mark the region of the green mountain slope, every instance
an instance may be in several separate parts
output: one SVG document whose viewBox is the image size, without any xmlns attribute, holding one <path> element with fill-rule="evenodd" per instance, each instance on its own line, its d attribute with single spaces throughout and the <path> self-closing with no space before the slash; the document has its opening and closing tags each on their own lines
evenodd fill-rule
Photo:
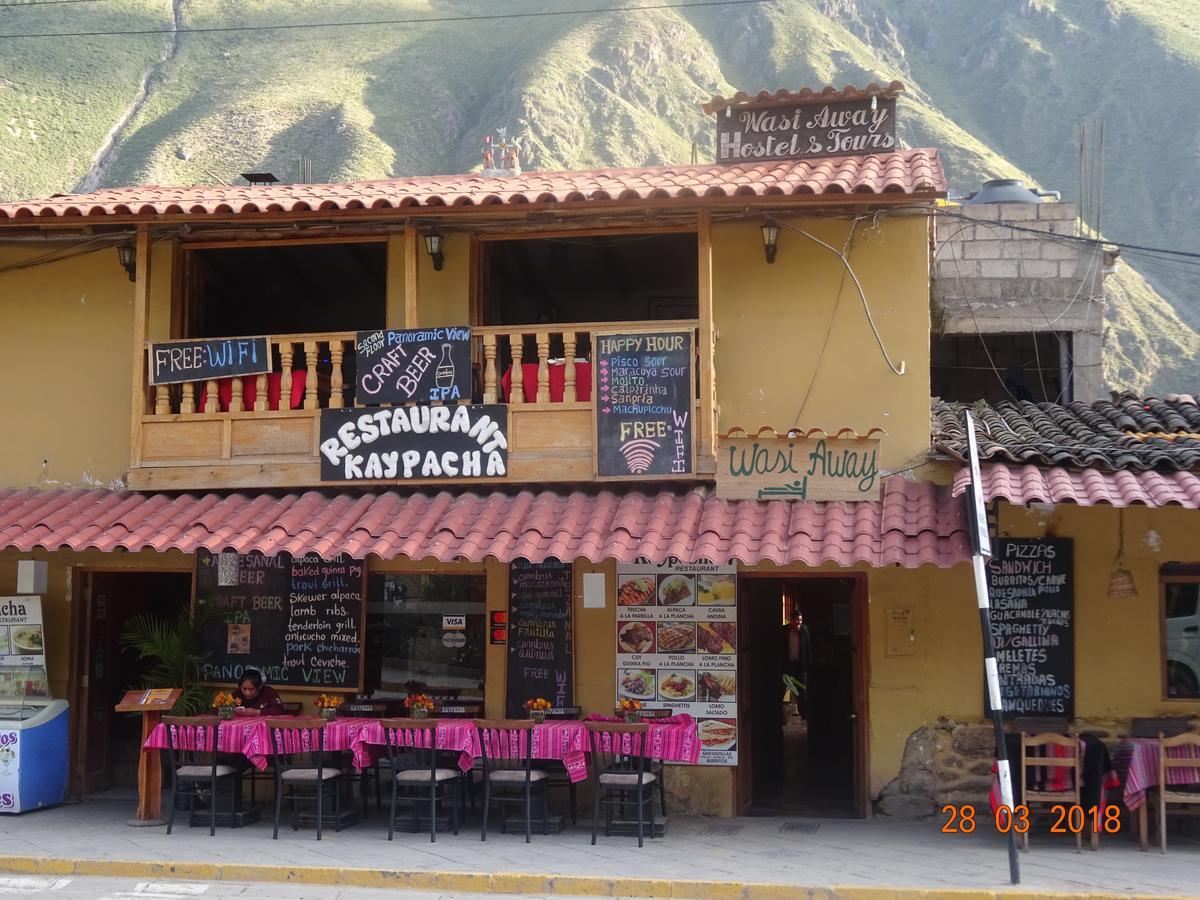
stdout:
<svg viewBox="0 0 1200 900">
<path fill-rule="evenodd" d="M 240 171 L 265 170 L 293 179 L 300 155 L 310 158 L 315 180 L 337 180 L 464 171 L 477 165 L 483 136 L 502 125 L 521 136 L 526 168 L 577 168 L 687 161 L 696 143 L 701 159 L 711 158 L 713 128 L 698 104 L 716 92 L 901 78 L 911 89 L 900 107 L 904 142 L 942 147 L 954 190 L 969 191 L 985 178 L 1015 174 L 1073 197 L 1079 193 L 1076 130 L 1081 119 L 1104 118 L 1106 138 L 1103 229 L 1114 240 L 1191 249 L 1200 247 L 1200 222 L 1195 217 L 1200 119 L 1188 110 L 1200 78 L 1199 0 L 775 0 L 761 4 L 613 14 L 310 29 L 106 37 L 0 39 L 0 195 L 11 199 L 100 184 L 232 182 Z M 218 27 L 468 16 L 596 5 L 513 0 L 501 6 L 462 0 L 102 0 L 76 4 L 0 7 L 0 34 Z M 1193 386 L 1200 378 L 1200 306 L 1192 293 L 1200 272 L 1194 265 L 1128 255 L 1150 282 L 1128 269 L 1112 280 L 1105 362 L 1114 385 L 1148 391 Z M 102 153 L 115 126 L 113 151 Z"/>
</svg>

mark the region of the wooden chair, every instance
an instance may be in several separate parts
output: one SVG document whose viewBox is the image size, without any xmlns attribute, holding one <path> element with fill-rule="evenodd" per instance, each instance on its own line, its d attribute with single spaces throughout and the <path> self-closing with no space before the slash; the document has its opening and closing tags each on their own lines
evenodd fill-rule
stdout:
<svg viewBox="0 0 1200 900">
<path fill-rule="evenodd" d="M 1032 804 L 1072 804 L 1079 807 L 1082 771 L 1082 759 L 1079 737 L 1075 732 L 1065 736 L 1054 733 L 1045 733 L 1032 735 L 1022 732 L 1021 737 L 1021 805 L 1028 807 Z M 1066 773 L 1070 778 L 1071 786 L 1048 789 L 1040 788 L 1040 781 L 1035 781 L 1035 777 L 1043 777 L 1047 774 L 1061 774 L 1065 770 L 1070 770 Z M 1098 832 L 1092 829 L 1091 840 L 1092 849 L 1098 849 Z M 1077 852 L 1082 851 L 1082 831 L 1075 833 Z M 1028 830 L 1021 836 L 1024 849 L 1028 850 Z M 1031 755 L 1029 751 L 1044 749 L 1046 755 Z"/>
<path fill-rule="evenodd" d="M 524 812 L 526 843 L 531 842 L 531 827 L 534 798 L 539 798 L 542 812 L 542 834 L 548 834 L 548 776 L 545 770 L 532 768 L 532 730 L 534 723 L 530 720 L 476 720 L 475 724 L 481 748 L 484 788 L 481 840 L 486 840 L 490 807 L 494 803 L 500 805 L 502 830 L 505 822 L 504 808 L 509 805 L 522 805 Z M 494 752 L 494 748 L 511 747 L 515 740 L 518 752 L 515 757 L 504 751 Z"/>
<path fill-rule="evenodd" d="M 298 830 L 298 808 L 301 803 L 314 803 L 316 811 L 316 825 L 317 841 L 322 837 L 325 794 L 330 794 L 334 807 L 335 832 L 340 830 L 340 784 L 342 773 L 339 768 L 325 766 L 324 732 L 327 722 L 319 719 L 289 718 L 268 718 L 267 725 L 275 774 L 275 794 L 273 839 L 277 840 L 283 800 L 292 801 L 292 829 Z M 308 786 L 313 788 L 311 796 L 307 791 Z M 303 745 L 307 737 L 307 748 Z"/>
<path fill-rule="evenodd" d="M 1200 815 L 1200 779 L 1191 783 L 1170 783 L 1169 771 L 1180 769 L 1200 769 L 1200 733 L 1189 732 L 1170 737 L 1158 734 L 1159 759 L 1158 796 L 1160 848 L 1165 855 L 1167 848 L 1167 825 L 1168 805 L 1174 804 L 1188 808 L 1184 814 Z M 1189 755 L 1181 757 L 1168 755 L 1168 750 L 1177 747 L 1191 747 Z M 1190 786 L 1192 790 L 1180 790 Z"/>
<path fill-rule="evenodd" d="M 654 836 L 653 788 L 658 778 L 649 768 L 649 725 L 642 723 L 617 723 L 590 721 L 585 723 L 590 738 L 594 797 L 592 832 L 592 845 L 596 843 L 601 806 L 606 807 L 606 837 L 611 834 L 613 808 L 625 809 L 632 803 L 636 810 L 638 846 L 644 846 L 645 819 L 649 820 L 650 837 Z"/>
<path fill-rule="evenodd" d="M 166 729 L 168 765 L 171 776 L 171 793 L 166 834 L 172 833 L 178 797 L 185 796 L 189 798 L 189 813 L 194 809 L 195 801 L 200 798 L 207 787 L 208 793 L 210 836 L 215 836 L 216 813 L 219 784 L 228 784 L 230 793 L 230 808 L 233 812 L 236 783 L 239 771 L 236 767 L 218 762 L 217 743 L 219 720 L 217 716 L 164 716 L 162 720 Z M 191 730 L 185 739 L 181 733 L 182 728 Z"/>
<path fill-rule="evenodd" d="M 577 784 L 571 781 L 565 763 L 559 760 L 547 760 L 545 766 L 548 776 L 548 789 L 566 788 L 568 793 L 568 801 L 572 825 L 577 824 Z M 554 708 L 546 713 L 546 721 L 572 721 L 578 719 L 582 711 L 581 707 L 577 706 Z"/>
<path fill-rule="evenodd" d="M 262 772 L 251 766 L 243 772 L 243 778 L 248 777 L 251 806 L 256 804 L 256 785 L 259 778 L 269 779 L 273 780 L 274 776 L 273 766 L 269 764 Z M 290 716 L 301 716 L 303 709 L 303 702 L 293 701 L 286 701 L 282 703 L 284 710 L 284 714 Z M 246 406 L 250 410 L 253 406 Z"/>
<path fill-rule="evenodd" d="M 436 842 L 438 802 L 447 798 L 450 802 L 450 824 L 455 836 L 459 831 L 459 788 L 462 782 L 461 770 L 439 766 L 439 754 L 436 746 L 437 720 L 380 719 L 384 734 L 391 780 L 391 794 L 388 823 L 388 840 L 393 840 L 397 802 L 408 802 L 411 806 L 414 832 L 419 823 L 419 804 L 427 802 L 430 818 L 430 840 Z"/>
</svg>

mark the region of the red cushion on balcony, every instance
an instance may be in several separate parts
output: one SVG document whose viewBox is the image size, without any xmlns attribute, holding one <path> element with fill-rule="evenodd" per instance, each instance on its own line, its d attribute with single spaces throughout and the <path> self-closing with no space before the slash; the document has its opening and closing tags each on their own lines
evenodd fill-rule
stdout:
<svg viewBox="0 0 1200 900">
<path fill-rule="evenodd" d="M 592 371 L 590 362 L 576 360 L 575 364 L 576 374 L 576 396 L 578 401 L 586 402 L 591 400 Z M 550 402 L 563 402 L 565 387 L 565 363 L 549 363 L 548 368 Z M 522 391 L 525 402 L 534 403 L 537 398 L 537 363 L 522 363 Z M 511 366 L 505 370 L 501 378 L 501 391 L 503 399 L 508 402 L 511 391 Z"/>
<path fill-rule="evenodd" d="M 302 369 L 292 371 L 292 380 L 290 402 L 290 409 L 302 408 L 305 393 L 307 371 Z M 267 390 L 268 410 L 279 410 L 282 387 L 282 372 L 267 373 Z M 257 398 L 257 376 L 244 376 L 243 381 L 243 408 L 247 411 L 252 411 Z M 228 412 L 232 396 L 232 378 L 218 379 L 218 412 Z M 202 385 L 197 406 L 197 412 L 203 412 L 207 398 L 207 383 Z"/>
</svg>

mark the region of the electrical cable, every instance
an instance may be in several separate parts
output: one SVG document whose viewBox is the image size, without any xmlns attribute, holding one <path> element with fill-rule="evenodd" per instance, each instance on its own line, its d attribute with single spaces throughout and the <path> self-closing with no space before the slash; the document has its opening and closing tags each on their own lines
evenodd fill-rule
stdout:
<svg viewBox="0 0 1200 900">
<path fill-rule="evenodd" d="M 761 5 L 775 0 L 689 0 L 676 3 L 656 3 L 638 6 L 615 6 L 573 10 L 547 10 L 524 13 L 503 13 L 341 22 L 285 23 L 267 25 L 219 26 L 170 29 L 139 29 L 123 31 L 95 31 L 0 34 L 1 39 L 121 36 L 222 33 L 296 30 L 305 29 L 371 27 L 398 25 L 415 25 L 593 15 L 612 13 L 632 13 L 648 11 L 753 5 Z"/>
<path fill-rule="evenodd" d="M 893 363 L 887 351 L 882 338 L 875 323 L 862 285 L 849 262 L 841 252 L 827 243 L 798 227 L 767 214 L 764 218 L 780 227 L 783 227 L 800 234 L 821 246 L 838 257 L 842 262 L 854 283 L 859 294 L 868 323 L 872 331 L 884 360 L 893 373 L 902 377 L 906 371 L 906 365 L 903 359 L 898 367 Z"/>
</svg>

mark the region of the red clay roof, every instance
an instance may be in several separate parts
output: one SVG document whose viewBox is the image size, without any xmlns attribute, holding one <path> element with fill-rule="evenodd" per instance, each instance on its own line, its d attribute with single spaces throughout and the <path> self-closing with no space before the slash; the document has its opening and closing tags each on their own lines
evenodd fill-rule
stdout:
<svg viewBox="0 0 1200 900">
<path fill-rule="evenodd" d="M 517 176 L 493 177 L 471 174 L 354 182 L 342 184 L 283 184 L 264 186 L 125 187 L 80 195 L 55 195 L 43 199 L 0 203 L 0 222 L 27 224 L 33 219 L 122 217 L 137 218 L 230 216 L 340 211 L 436 209 L 542 205 L 571 206 L 593 203 L 621 204 L 653 200 L 706 200 L 726 198 L 837 196 L 841 195 L 936 196 L 946 192 L 946 178 L 936 149 L 910 149 L 892 153 L 771 162 L 603 169 L 587 171 L 532 172 Z"/>
<path fill-rule="evenodd" d="M 728 99 L 718 95 L 701 106 L 706 115 L 718 112 L 727 106 L 748 103 L 763 105 L 794 105 L 856 100 L 877 96 L 892 98 L 905 91 L 904 83 L 895 80 L 884 86 L 872 82 L 861 89 L 849 84 L 840 89 L 830 85 L 815 91 L 806 87 L 794 92 L 783 89 L 772 92 L 763 89 L 753 96 L 741 90 Z"/>
<path fill-rule="evenodd" d="M 1200 509 L 1200 474 L 1193 472 L 1118 471 L 1108 472 L 1097 469 L 1071 470 L 1060 467 L 1016 466 L 986 464 L 980 468 L 984 495 L 987 500 L 1006 500 L 1015 504 L 1068 502 L 1083 505 L 1109 504 L 1120 508 L 1138 504 L 1154 507 L 1176 505 L 1191 509 Z M 953 488 L 956 497 L 968 490 L 969 470 L 963 469 L 956 476 Z"/>
<path fill-rule="evenodd" d="M 918 567 L 925 564 L 947 566 L 970 559 L 963 504 L 951 499 L 948 488 L 896 478 L 887 478 L 881 502 L 844 503 L 724 501 L 698 489 L 681 493 L 552 492 L 403 494 L 397 491 L 358 494 L 311 491 L 300 494 L 165 495 L 99 490 L 0 490 L 0 548 L 59 549 L 220 551 L 365 556 L 450 560 L 576 559 L 634 561 L 643 556 L 659 563 L 667 559 L 820 564 Z"/>
</svg>

